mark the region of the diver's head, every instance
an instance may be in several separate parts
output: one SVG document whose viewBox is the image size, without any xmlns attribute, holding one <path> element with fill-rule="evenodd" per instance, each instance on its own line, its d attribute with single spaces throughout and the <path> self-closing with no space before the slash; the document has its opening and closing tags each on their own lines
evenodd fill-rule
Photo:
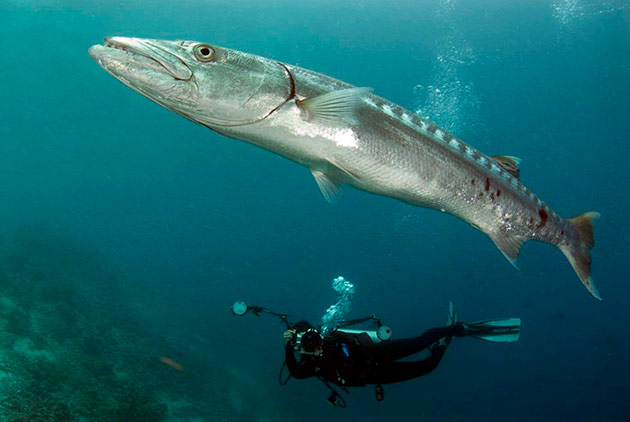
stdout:
<svg viewBox="0 0 630 422">
<path fill-rule="evenodd" d="M 297 332 L 295 333 L 303 333 L 312 328 L 314 327 L 307 321 L 303 320 L 301 320 L 294 324 L 292 328 Z"/>
</svg>

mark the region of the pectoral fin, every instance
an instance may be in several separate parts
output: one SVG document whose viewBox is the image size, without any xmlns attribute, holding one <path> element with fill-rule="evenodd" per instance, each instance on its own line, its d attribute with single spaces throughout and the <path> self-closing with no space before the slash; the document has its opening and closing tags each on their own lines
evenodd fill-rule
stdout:
<svg viewBox="0 0 630 422">
<path fill-rule="evenodd" d="M 342 119 L 352 117 L 356 109 L 363 99 L 371 90 L 368 88 L 352 88 L 331 92 L 318 96 L 298 101 L 297 104 L 303 112 L 303 116 L 305 120 L 310 122 L 316 120 L 334 122 L 338 122 Z"/>
</svg>

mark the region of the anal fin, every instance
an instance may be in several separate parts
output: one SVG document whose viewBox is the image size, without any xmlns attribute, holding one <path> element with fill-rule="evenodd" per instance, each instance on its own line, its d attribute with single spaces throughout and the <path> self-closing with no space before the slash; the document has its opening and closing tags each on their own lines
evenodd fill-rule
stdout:
<svg viewBox="0 0 630 422">
<path fill-rule="evenodd" d="M 510 263 L 517 269 L 519 269 L 516 261 L 520 252 L 520 250 L 523 244 L 528 238 L 524 236 L 506 234 L 502 233 L 497 235 L 489 235 L 499 249 Z"/>
</svg>

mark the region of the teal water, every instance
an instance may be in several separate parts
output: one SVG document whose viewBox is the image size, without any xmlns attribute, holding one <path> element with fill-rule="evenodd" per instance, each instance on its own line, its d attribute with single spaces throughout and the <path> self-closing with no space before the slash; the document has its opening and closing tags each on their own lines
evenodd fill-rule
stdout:
<svg viewBox="0 0 630 422">
<path fill-rule="evenodd" d="M 630 252 L 630 229 L 627 219 L 630 180 L 625 171 L 630 154 L 630 7 L 624 1 L 359 1 L 355 2 L 147 1 L 1 1 L 0 8 L 0 421 L 294 421 L 407 419 L 437 421 L 625 420 L 628 413 L 629 289 L 625 260 Z M 452 217 L 348 188 L 334 207 L 324 202 L 308 170 L 260 149 L 222 137 L 157 106 L 114 80 L 91 60 L 86 50 L 108 35 L 200 40 L 265 56 L 325 73 L 359 86 L 372 87 L 377 94 L 424 115 L 486 153 L 521 157 L 523 181 L 563 217 L 596 209 L 603 216 L 595 225 L 593 276 L 605 301 L 597 302 L 584 289 L 559 250 L 533 241 L 524 245 L 516 272 L 486 236 Z M 372 387 L 351 390 L 346 410 L 331 408 L 324 402 L 328 392 L 317 380 L 293 380 L 284 388 L 276 382 L 283 359 L 282 325 L 272 318 L 232 317 L 227 308 L 237 298 L 316 321 L 337 298 L 330 281 L 340 274 L 355 284 L 351 316 L 378 315 L 402 338 L 443 323 L 449 299 L 455 303 L 463 320 L 513 316 L 523 319 L 521 341 L 503 346 L 456 338 L 436 372 L 419 379 L 385 388 L 386 401 L 376 403 Z M 184 367 L 182 372 L 159 361 L 165 356 Z"/>
</svg>

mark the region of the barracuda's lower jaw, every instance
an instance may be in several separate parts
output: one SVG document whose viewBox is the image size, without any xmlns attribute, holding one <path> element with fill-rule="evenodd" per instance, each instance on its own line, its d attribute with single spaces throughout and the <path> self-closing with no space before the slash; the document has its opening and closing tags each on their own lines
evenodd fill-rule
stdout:
<svg viewBox="0 0 630 422">
<path fill-rule="evenodd" d="M 144 74 L 150 73 L 156 76 L 168 77 L 173 80 L 173 76 L 157 62 L 149 57 L 126 50 L 104 46 L 92 46 L 89 51 L 94 60 L 104 69 L 118 79 L 124 82 L 131 82 Z"/>
<path fill-rule="evenodd" d="M 150 48 L 144 51 L 142 39 L 135 45 L 130 42 L 129 44 L 113 43 L 107 39 L 104 45 L 95 45 L 89 49 L 89 54 L 101 67 L 125 85 L 155 102 L 182 115 L 187 115 L 188 111 L 193 108 L 197 97 L 195 83 L 191 81 L 193 75 L 189 68 L 182 63 L 172 62 L 164 63 L 167 52 L 156 55 L 151 54 Z M 124 39 L 133 41 L 137 39 Z M 183 80 L 182 77 L 189 77 Z M 181 66 L 186 66 L 183 70 Z"/>
</svg>

